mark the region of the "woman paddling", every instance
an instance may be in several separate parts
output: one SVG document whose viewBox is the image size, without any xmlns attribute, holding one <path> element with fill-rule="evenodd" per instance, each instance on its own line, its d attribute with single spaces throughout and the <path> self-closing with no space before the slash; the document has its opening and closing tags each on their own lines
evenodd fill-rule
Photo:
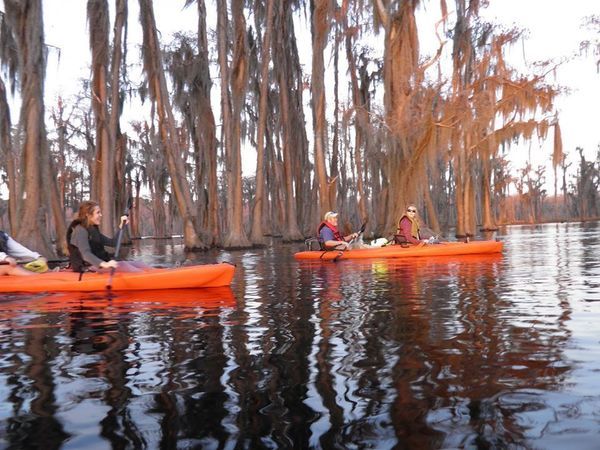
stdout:
<svg viewBox="0 0 600 450">
<path fill-rule="evenodd" d="M 397 244 L 405 245 L 410 244 L 417 245 L 421 244 L 422 245 L 428 242 L 420 237 L 420 222 L 417 217 L 417 210 L 415 204 L 409 204 L 404 215 L 401 218 L 398 224 L 398 228 L 394 237 Z"/>
<path fill-rule="evenodd" d="M 404 246 L 411 244 L 416 245 L 421 245 L 439 243 L 439 239 L 432 234 L 427 238 L 423 232 L 423 228 L 428 229 L 422 226 L 417 216 L 417 210 L 415 204 L 409 204 L 404 215 L 401 218 L 398 224 L 398 228 L 394 237 L 395 243 Z"/>
<path fill-rule="evenodd" d="M 117 261 L 106 251 L 105 246 L 116 247 L 116 239 L 105 236 L 99 230 L 102 214 L 98 203 L 93 201 L 85 201 L 80 206 L 77 218 L 70 225 L 67 231 L 67 241 L 69 250 L 70 268 L 76 272 L 82 272 L 89 270 L 100 272 L 107 272 L 111 269 L 115 269 L 120 272 L 138 272 L 150 267 L 143 263 L 134 261 Z M 128 221 L 128 215 L 122 215 L 119 228 L 123 227 Z"/>
</svg>

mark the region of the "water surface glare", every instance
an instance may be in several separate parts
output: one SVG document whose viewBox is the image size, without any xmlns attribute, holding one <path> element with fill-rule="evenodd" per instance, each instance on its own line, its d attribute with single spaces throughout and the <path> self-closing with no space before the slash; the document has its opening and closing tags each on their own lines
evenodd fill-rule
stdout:
<svg viewBox="0 0 600 450">
<path fill-rule="evenodd" d="M 600 223 L 508 227 L 496 236 L 506 244 L 502 255 L 400 260 L 372 260 L 329 262 L 296 262 L 292 254 L 304 246 L 275 243 L 265 249 L 188 255 L 184 263 L 228 261 L 237 265 L 232 288 L 89 294 L 0 294 L 0 448 L 41 448 L 85 449 L 122 448 L 282 449 L 303 448 L 344 449 L 360 448 L 395 449 L 479 448 L 600 449 Z M 180 242 L 136 241 L 130 256 L 168 266 L 185 260 Z"/>
</svg>

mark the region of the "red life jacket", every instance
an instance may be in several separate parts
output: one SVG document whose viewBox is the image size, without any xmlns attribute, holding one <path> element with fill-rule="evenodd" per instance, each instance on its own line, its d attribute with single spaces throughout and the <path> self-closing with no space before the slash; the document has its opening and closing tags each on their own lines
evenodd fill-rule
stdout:
<svg viewBox="0 0 600 450">
<path fill-rule="evenodd" d="M 333 233 L 335 240 L 341 241 L 345 241 L 343 237 L 335 226 L 326 221 L 323 221 L 318 227 L 317 232 L 317 236 L 320 237 L 320 232 L 323 227 L 326 227 L 330 229 Z"/>
</svg>

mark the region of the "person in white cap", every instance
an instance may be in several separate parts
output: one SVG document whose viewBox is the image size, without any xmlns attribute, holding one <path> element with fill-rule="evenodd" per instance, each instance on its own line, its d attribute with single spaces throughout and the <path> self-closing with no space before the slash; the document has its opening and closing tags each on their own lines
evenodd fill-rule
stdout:
<svg viewBox="0 0 600 450">
<path fill-rule="evenodd" d="M 318 228 L 318 235 L 324 249 L 327 250 L 347 250 L 349 246 L 349 241 L 356 238 L 359 233 L 353 233 L 346 236 L 342 236 L 337 227 L 338 223 L 338 212 L 330 211 L 325 214 L 323 222 L 322 221 Z"/>
</svg>

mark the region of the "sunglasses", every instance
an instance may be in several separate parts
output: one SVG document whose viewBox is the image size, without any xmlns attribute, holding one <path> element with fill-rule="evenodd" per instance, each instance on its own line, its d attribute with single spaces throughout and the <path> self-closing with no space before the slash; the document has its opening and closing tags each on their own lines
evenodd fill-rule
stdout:
<svg viewBox="0 0 600 450">
<path fill-rule="evenodd" d="M 407 212 L 414 213 L 418 212 L 414 209 L 407 209 Z"/>
</svg>

